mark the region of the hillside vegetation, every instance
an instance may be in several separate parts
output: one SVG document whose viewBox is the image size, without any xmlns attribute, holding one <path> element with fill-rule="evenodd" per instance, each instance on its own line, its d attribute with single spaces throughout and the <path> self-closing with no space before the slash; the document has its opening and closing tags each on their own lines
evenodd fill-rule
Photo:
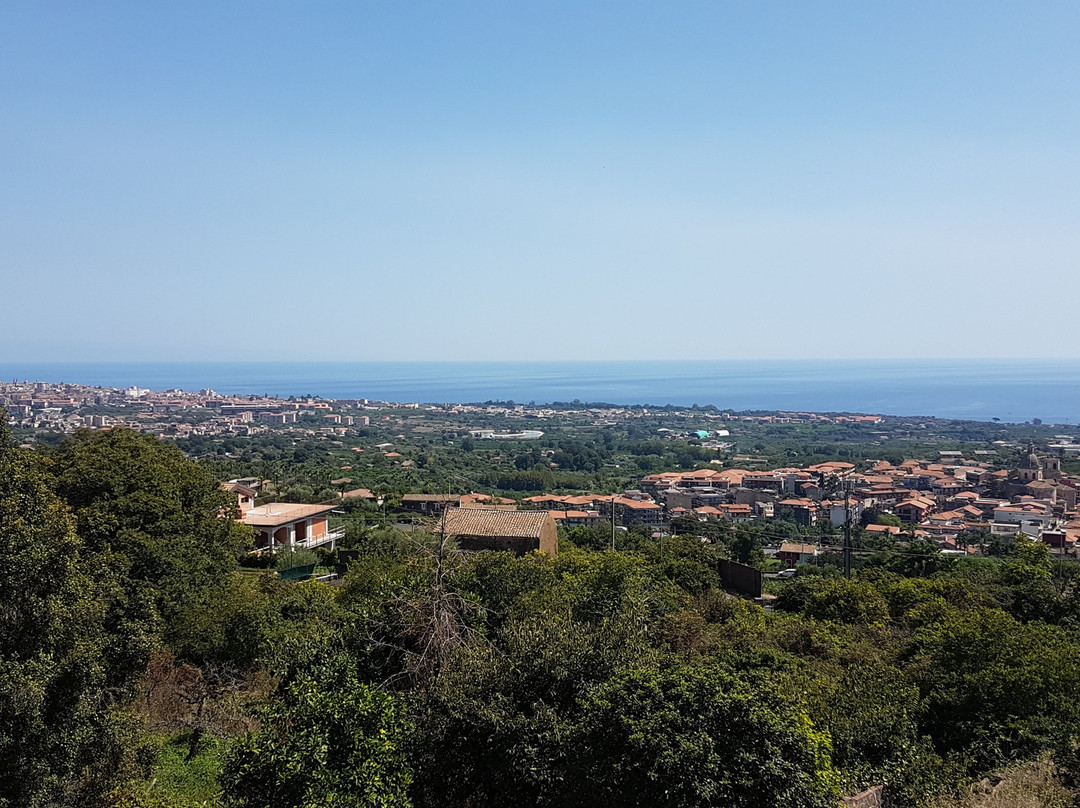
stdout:
<svg viewBox="0 0 1080 808">
<path fill-rule="evenodd" d="M 853 578 L 803 574 L 779 588 L 773 612 L 722 592 L 714 561 L 733 552 L 723 538 L 628 536 L 619 552 L 563 543 L 558 557 L 459 553 L 450 538 L 373 528 L 354 537 L 361 555 L 338 584 L 282 581 L 271 573 L 239 569 L 250 536 L 229 517 L 232 503 L 212 475 L 173 447 L 126 430 L 79 434 L 44 452 L 17 448 L 5 432 L 0 440 L 0 806 L 428 806 L 837 806 L 842 796 L 883 784 L 888 806 L 995 805 L 978 785 L 987 775 L 1050 784 L 1041 805 L 1064 805 L 1080 772 L 1080 569 L 1051 561 L 1042 545 L 1019 540 L 1009 555 L 931 566 L 866 563 Z"/>
</svg>

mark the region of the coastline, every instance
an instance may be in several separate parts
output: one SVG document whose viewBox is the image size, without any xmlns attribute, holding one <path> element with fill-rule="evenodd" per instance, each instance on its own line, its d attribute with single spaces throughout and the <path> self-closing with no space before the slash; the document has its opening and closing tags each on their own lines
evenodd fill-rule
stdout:
<svg viewBox="0 0 1080 808">
<path fill-rule="evenodd" d="M 1074 424 L 1080 421 L 1080 360 L 932 360 L 666 360 L 599 362 L 83 362 L 0 363 L 0 378 L 80 384 L 105 387 L 197 390 L 209 388 L 228 395 L 314 396 L 426 403 L 508 401 L 521 403 L 594 402 L 628 406 L 713 406 L 726 410 L 850 412 L 1021 423 L 1037 418 L 1047 423 Z"/>
</svg>

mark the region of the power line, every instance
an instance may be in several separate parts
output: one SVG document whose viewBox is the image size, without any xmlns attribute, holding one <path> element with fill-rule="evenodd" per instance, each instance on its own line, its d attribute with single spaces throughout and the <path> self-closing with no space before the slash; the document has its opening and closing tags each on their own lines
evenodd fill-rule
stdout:
<svg viewBox="0 0 1080 808">
<path fill-rule="evenodd" d="M 734 534 L 747 535 L 759 538 L 783 542 L 796 542 L 800 539 L 810 539 L 816 537 L 808 536 L 795 536 L 757 532 L 742 533 L 737 527 L 714 524 L 713 528 Z M 863 548 L 852 546 L 848 550 L 853 554 L 863 554 L 908 555 L 920 557 L 928 557 L 932 555 L 918 550 L 906 550 L 891 548 L 881 549 Z M 845 545 L 818 545 L 819 548 L 827 552 L 834 552 L 845 553 Z"/>
</svg>

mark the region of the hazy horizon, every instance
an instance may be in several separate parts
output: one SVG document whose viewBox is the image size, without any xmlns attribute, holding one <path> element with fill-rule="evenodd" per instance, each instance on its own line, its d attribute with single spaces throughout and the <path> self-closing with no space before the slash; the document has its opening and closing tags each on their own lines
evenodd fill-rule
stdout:
<svg viewBox="0 0 1080 808">
<path fill-rule="evenodd" d="M 781 410 L 918 415 L 1017 422 L 1038 418 L 1048 423 L 1080 423 L 1080 360 L 930 360 L 673 360 L 461 362 L 275 362 L 0 363 L 0 380 L 63 382 L 113 388 L 139 387 L 159 391 L 176 388 L 192 392 L 208 388 L 227 395 L 321 396 L 331 399 L 365 398 L 401 402 L 470 402 L 511 399 L 520 402 L 588 401 L 625 405 L 712 405 L 733 410 Z"/>
</svg>

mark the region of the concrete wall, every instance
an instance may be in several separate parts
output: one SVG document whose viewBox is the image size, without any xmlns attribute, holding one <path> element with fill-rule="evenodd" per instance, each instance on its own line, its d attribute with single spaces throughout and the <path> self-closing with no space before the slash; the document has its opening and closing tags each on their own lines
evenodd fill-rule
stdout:
<svg viewBox="0 0 1080 808">
<path fill-rule="evenodd" d="M 556 557 L 558 552 L 558 535 L 557 526 L 553 519 L 548 519 L 542 528 L 539 543 L 539 549 L 551 557 Z"/>
</svg>

